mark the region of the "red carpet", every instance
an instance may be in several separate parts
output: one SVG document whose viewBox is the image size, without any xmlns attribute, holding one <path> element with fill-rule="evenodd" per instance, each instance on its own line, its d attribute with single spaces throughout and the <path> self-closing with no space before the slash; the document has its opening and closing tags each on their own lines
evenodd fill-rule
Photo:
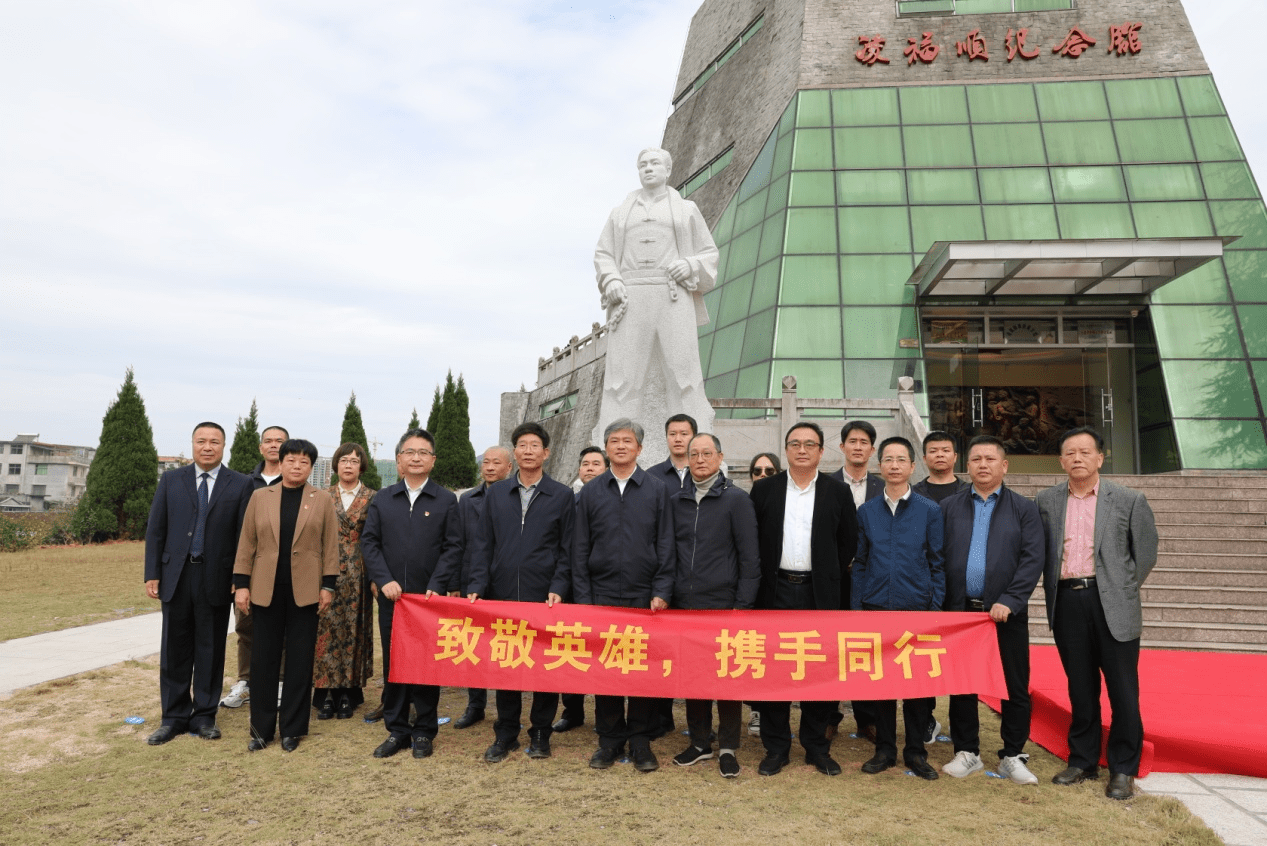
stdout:
<svg viewBox="0 0 1267 846">
<path fill-rule="evenodd" d="M 1267 697 L 1267 655 L 1142 650 L 1140 662 L 1141 711 L 1146 733 L 1140 776 L 1153 772 L 1225 773 L 1267 778 L 1267 757 L 1262 754 L 1267 727 L 1264 701 Z M 1066 739 L 1070 716 L 1066 679 L 1055 646 L 1031 647 L 1032 740 L 1064 760 L 1069 755 Z M 1107 696 L 1102 694 L 1103 735 L 1106 740 L 1111 712 Z M 999 702 L 981 697 L 988 706 L 997 711 Z"/>
</svg>

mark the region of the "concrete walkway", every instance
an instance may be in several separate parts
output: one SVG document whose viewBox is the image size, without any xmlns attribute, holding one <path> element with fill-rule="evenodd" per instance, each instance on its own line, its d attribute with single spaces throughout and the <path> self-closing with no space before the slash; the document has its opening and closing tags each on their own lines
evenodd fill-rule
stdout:
<svg viewBox="0 0 1267 846">
<path fill-rule="evenodd" d="M 157 653 L 161 637 L 161 613 L 152 613 L 115 621 L 68 629 L 0 643 L 0 697 L 21 688 Z M 1267 780 L 1235 775 L 1199 775 L 1156 773 L 1136 783 L 1143 793 L 1176 797 L 1198 816 L 1230 846 L 1267 846 Z"/>
</svg>

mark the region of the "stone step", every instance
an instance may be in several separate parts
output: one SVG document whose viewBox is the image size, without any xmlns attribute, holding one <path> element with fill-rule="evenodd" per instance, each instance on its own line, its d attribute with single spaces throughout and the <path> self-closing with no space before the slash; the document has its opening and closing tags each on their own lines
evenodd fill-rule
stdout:
<svg viewBox="0 0 1267 846">
<path fill-rule="evenodd" d="M 1146 620 L 1143 624 L 1141 639 L 1145 645 L 1148 641 L 1193 644 L 1210 643 L 1233 644 L 1258 644 L 1267 648 L 1267 625 L 1247 623 L 1224 623 Z M 1030 637 L 1051 637 L 1051 632 L 1047 625 L 1046 616 L 1036 617 L 1031 611 L 1030 622 Z"/>
<path fill-rule="evenodd" d="M 1262 555 L 1252 554 L 1208 553 L 1196 555 L 1190 553 L 1160 552 L 1158 558 L 1158 566 L 1177 569 L 1252 570 L 1261 570 L 1267 563 Z"/>
<path fill-rule="evenodd" d="M 1267 562 L 1267 540 L 1224 537 L 1209 537 L 1208 527 L 1202 527 L 1200 532 L 1195 531 L 1178 536 L 1167 536 L 1160 533 L 1159 552 L 1204 555 L 1224 553 L 1238 553 L 1263 557 Z"/>
<path fill-rule="evenodd" d="M 1267 640 L 1267 607 L 1257 607 L 1219 603 L 1205 604 L 1192 604 L 1180 602 L 1146 602 L 1143 606 L 1144 625 L 1178 622 L 1205 625 L 1213 623 L 1224 624 L 1239 624 L 1259 626 L 1264 630 L 1265 643 Z"/>
<path fill-rule="evenodd" d="M 1243 643 L 1233 643 L 1214 641 L 1201 642 L 1157 640 L 1141 639 L 1141 646 L 1145 649 L 1155 649 L 1212 652 L 1252 653 L 1263 654 L 1267 653 L 1267 644 Z M 1031 623 L 1030 641 L 1031 645 L 1054 645 L 1054 640 L 1044 625 L 1042 634 L 1038 634 Z"/>
<path fill-rule="evenodd" d="M 1143 589 L 1167 587 L 1183 588 L 1188 587 L 1202 588 L 1207 587 L 1230 588 L 1248 587 L 1267 588 L 1267 570 L 1224 570 L 1162 567 L 1155 567 L 1150 573 Z"/>
<path fill-rule="evenodd" d="M 1151 604 L 1228 605 L 1252 608 L 1267 608 L 1267 587 L 1257 586 L 1204 585 L 1182 584 L 1154 584 L 1151 578 L 1141 587 L 1141 599 L 1146 609 Z M 1040 584 L 1030 599 L 1031 613 L 1035 613 L 1035 608 L 1045 608 L 1045 592 Z"/>
<path fill-rule="evenodd" d="M 1230 530 L 1243 528 L 1255 530 L 1245 537 L 1267 537 L 1267 513 L 1255 512 L 1232 512 L 1221 509 L 1207 512 L 1195 511 L 1158 511 L 1154 509 L 1156 523 L 1160 535 L 1173 537 L 1200 526 L 1202 531 L 1216 531 L 1221 535 L 1227 537 L 1237 537 L 1241 535 L 1226 534 Z"/>
<path fill-rule="evenodd" d="M 1205 498 L 1184 500 L 1176 499 L 1155 498 L 1149 497 L 1150 506 L 1156 515 L 1177 515 L 1189 513 L 1211 513 L 1252 514 L 1258 517 L 1267 516 L 1267 500 L 1241 499 L 1223 499 Z"/>
</svg>

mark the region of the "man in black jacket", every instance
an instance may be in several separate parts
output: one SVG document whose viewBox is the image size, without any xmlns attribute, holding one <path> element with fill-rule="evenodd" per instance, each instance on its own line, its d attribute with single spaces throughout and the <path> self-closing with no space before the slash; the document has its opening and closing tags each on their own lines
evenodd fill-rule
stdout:
<svg viewBox="0 0 1267 846">
<path fill-rule="evenodd" d="M 480 529 L 475 538 L 470 577 L 466 589 L 472 601 L 481 596 L 496 600 L 559 603 L 570 588 L 570 559 L 576 498 L 569 487 L 544 474 L 543 467 L 549 453 L 550 436 L 539 423 L 529 422 L 516 427 L 511 437 L 518 474 L 492 486 L 486 495 Z M 515 690 L 497 690 L 496 699 L 498 716 L 494 724 L 495 739 L 483 756 L 487 763 L 499 763 L 520 745 L 518 739 L 522 709 L 522 692 Z M 559 697 L 558 693 L 535 691 L 530 713 L 529 746 L 526 754 L 531 758 L 551 757 L 550 737 Z"/>
<path fill-rule="evenodd" d="M 394 605 L 403 593 L 443 592 L 446 586 L 434 578 L 437 566 L 449 542 L 446 535 L 457 500 L 453 493 L 428 479 L 436 460 L 433 435 L 422 429 L 410 429 L 401 438 L 395 449 L 402 479 L 375 494 L 367 509 L 365 525 L 361 537 L 362 553 L 370 580 L 379 587 L 377 599 L 384 674 L 384 720 L 390 736 L 374 750 L 374 758 L 387 758 L 411 744 L 414 758 L 429 758 L 438 728 L 437 718 L 438 686 L 405 684 L 390 681 L 391 640 Z M 411 704 L 417 713 L 412 725 L 409 720 Z"/>
<path fill-rule="evenodd" d="M 757 605 L 758 609 L 841 610 L 842 584 L 857 550 L 857 520 L 852 495 L 842 483 L 817 470 L 823 454 L 823 432 L 817 424 L 806 421 L 795 424 L 786 434 L 785 445 L 788 470 L 754 483 L 751 496 L 757 517 L 761 576 Z M 826 775 L 839 775 L 841 766 L 829 756 L 830 743 L 826 732 L 837 702 L 802 702 L 799 735 L 808 762 Z M 787 765 L 791 747 L 790 702 L 770 702 L 761 704 L 761 737 L 767 753 L 758 770 L 760 775 L 774 775 Z"/>
<path fill-rule="evenodd" d="M 667 488 L 636 464 L 645 432 L 640 425 L 624 417 L 609 424 L 603 436 L 610 465 L 608 470 L 581 489 L 577 502 L 572 578 L 575 603 L 664 610 L 673 594 L 675 558 L 672 514 Z M 644 772 L 656 771 L 660 765 L 650 746 L 652 698 L 628 696 L 627 711 L 624 696 L 595 696 L 595 721 L 600 744 L 590 761 L 591 768 L 606 769 L 616 763 L 627 741 L 636 768 Z"/>
<path fill-rule="evenodd" d="M 700 434 L 690 441 L 688 453 L 692 483 L 671 497 L 673 504 L 677 562 L 673 607 L 685 609 L 752 609 L 760 580 L 756 517 L 750 498 L 719 472 L 724 457 L 719 440 L 712 434 Z M 720 774 L 730 779 L 737 776 L 740 769 L 735 753 L 739 746 L 741 729 L 741 701 L 717 701 Z M 686 710 L 691 744 L 673 760 L 684 767 L 711 758 L 711 701 L 687 699 Z"/>
</svg>

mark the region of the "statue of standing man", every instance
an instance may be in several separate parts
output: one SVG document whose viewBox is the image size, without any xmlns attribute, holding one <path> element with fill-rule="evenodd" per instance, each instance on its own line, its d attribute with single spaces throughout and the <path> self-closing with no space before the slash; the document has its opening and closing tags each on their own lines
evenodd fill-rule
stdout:
<svg viewBox="0 0 1267 846">
<path fill-rule="evenodd" d="M 663 419 L 678 413 L 690 414 L 703 432 L 713 431 L 714 412 L 704 392 L 696 328 L 710 321 L 701 295 L 714 288 L 720 255 L 699 208 L 667 184 L 673 166 L 669 152 L 650 148 L 640 151 L 637 162 L 641 188 L 629 194 L 608 218 L 595 251 L 597 281 L 608 320 L 604 390 L 593 442 L 598 444 L 606 425 L 623 416 L 643 424 L 648 433 L 661 431 Z M 654 446 L 645 460 L 658 460 Z"/>
</svg>

